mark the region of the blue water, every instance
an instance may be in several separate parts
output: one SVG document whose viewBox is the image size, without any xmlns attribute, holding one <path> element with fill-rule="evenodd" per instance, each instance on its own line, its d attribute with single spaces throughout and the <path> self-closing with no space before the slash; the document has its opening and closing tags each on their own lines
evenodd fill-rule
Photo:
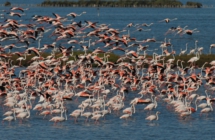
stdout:
<svg viewBox="0 0 215 140">
<path fill-rule="evenodd" d="M 26 120 L 20 125 L 18 121 L 12 122 L 10 126 L 7 122 L 0 126 L 0 139 L 8 140 L 17 139 L 27 140 L 42 139 L 84 139 L 88 140 L 97 139 L 159 139 L 215 139 L 214 130 L 215 126 L 214 111 L 207 116 L 200 116 L 200 112 L 198 111 L 185 120 L 179 118 L 177 114 L 170 109 L 168 109 L 168 105 L 162 101 L 158 101 L 158 106 L 156 110 L 160 110 L 159 120 L 151 123 L 145 120 L 147 112 L 143 111 L 144 105 L 137 105 L 137 110 L 128 121 L 118 119 L 122 114 L 121 110 L 119 114 L 115 113 L 106 116 L 105 120 L 101 119 L 99 124 L 96 124 L 92 121 L 85 123 L 83 118 L 79 119 L 78 123 L 74 123 L 73 119 L 55 125 L 51 122 L 48 121 L 50 117 L 43 119 L 42 116 L 36 115 L 36 111 L 31 111 L 31 115 L 30 119 Z M 21 19 L 25 22 L 30 22 L 30 18 L 33 14 L 52 16 L 52 12 L 58 13 L 59 15 L 64 16 L 71 12 L 81 13 L 81 12 L 86 10 L 87 14 L 76 18 L 76 21 L 82 21 L 86 20 L 109 24 L 114 28 L 120 29 L 124 28 L 127 24 L 133 22 L 134 24 L 141 23 L 154 23 L 150 28 L 151 32 L 137 32 L 130 35 L 138 40 L 155 37 L 158 40 L 163 41 L 165 37 L 168 39 L 170 38 L 173 45 L 177 53 L 181 48 L 185 49 L 185 44 L 189 42 L 189 49 L 194 48 L 195 40 L 198 40 L 198 46 L 203 46 L 204 48 L 203 52 L 208 54 L 209 46 L 210 44 L 215 43 L 214 27 L 215 19 L 215 8 L 189 9 L 177 9 L 169 8 L 168 9 L 158 8 L 100 8 L 99 12 L 101 16 L 98 16 L 98 12 L 96 8 L 30 8 L 26 16 Z M 169 28 L 179 26 L 183 27 L 187 25 L 190 30 L 196 28 L 200 31 L 191 36 L 187 35 L 180 36 L 172 34 L 164 35 Z M 68 108 L 68 114 L 72 112 L 80 104 L 83 99 L 79 99 L 78 103 L 71 101 L 67 101 L 66 105 Z M 129 100 L 125 100 L 125 106 L 128 107 L 130 100 L 137 96 L 133 93 L 128 93 L 127 98 Z M 178 20 L 170 22 L 171 23 L 157 22 L 165 18 L 178 18 Z M 41 44 L 52 42 L 56 38 L 50 38 L 42 40 Z M 148 43 L 152 49 L 159 48 L 160 44 L 156 44 Z M 203 89 L 199 91 L 203 96 L 204 94 Z M 1 107 L 0 114 L 5 112 Z M 37 42 L 33 42 L 32 46 L 37 45 Z M 3 97 L 1 100 L 1 104 L 3 104 Z M 6 42 L 4 45 L 12 42 Z M 131 28 L 130 31 L 135 30 Z M 0 119 L 3 119 L 2 115 Z"/>
</svg>

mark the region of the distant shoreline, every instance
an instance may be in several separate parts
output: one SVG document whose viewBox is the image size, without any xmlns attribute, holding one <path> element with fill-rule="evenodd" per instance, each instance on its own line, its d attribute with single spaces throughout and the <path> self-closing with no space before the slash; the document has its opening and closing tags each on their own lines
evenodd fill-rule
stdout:
<svg viewBox="0 0 215 140">
<path fill-rule="evenodd" d="M 186 6 L 188 5 L 176 6 L 167 5 L 161 6 L 156 6 L 144 5 L 124 6 L 107 6 L 99 5 L 100 8 L 199 8 L 195 6 Z M 11 4 L 10 8 L 11 7 L 16 7 L 14 6 L 21 7 L 70 7 L 85 8 L 96 8 L 99 6 L 95 5 L 86 6 L 78 5 L 69 6 L 61 5 L 52 5 L 36 4 Z M 206 5 L 201 8 L 207 7 L 205 8 L 213 8 L 213 5 Z M 0 7 L 5 7 L 4 4 L 0 4 Z"/>
<path fill-rule="evenodd" d="M 4 4 L 0 4 L 0 6 L 15 6 L 21 5 L 25 6 L 30 5 L 28 6 L 43 7 L 110 7 L 117 8 L 121 7 L 140 8 L 201 8 L 204 6 L 200 3 L 196 2 L 191 2 L 189 1 L 185 4 L 181 3 L 181 2 L 176 0 L 174 1 L 168 0 L 164 2 L 165 1 L 159 1 L 159 0 L 152 2 L 151 1 L 139 0 L 135 1 L 131 0 L 117 0 L 113 1 L 105 0 L 90 0 L 84 1 L 80 0 L 76 1 L 68 1 L 66 0 L 62 1 L 56 0 L 52 1 L 48 0 L 44 0 L 41 4 L 15 4 L 11 3 L 8 1 Z"/>
<path fill-rule="evenodd" d="M 58 5 L 75 7 L 75 6 L 94 7 L 144 7 L 142 6 L 147 7 L 184 7 L 188 6 L 194 8 L 201 8 L 202 4 L 201 3 L 188 1 L 185 6 L 183 3 L 177 0 L 155 0 L 151 1 L 145 0 L 135 0 L 137 1 L 131 0 L 112 0 L 114 1 L 106 0 L 85 0 L 69 1 L 65 0 L 63 1 L 55 0 L 51 1 L 49 0 L 46 0 L 40 4 L 43 5 L 49 5 L 54 6 Z"/>
<path fill-rule="evenodd" d="M 112 6 L 108 6 L 98 5 L 100 6 L 94 5 L 87 6 L 79 5 L 68 6 L 60 5 L 38 5 L 38 7 L 87 7 L 85 8 L 89 7 L 89 8 L 93 7 L 97 8 L 98 7 L 103 8 L 101 7 L 106 8 L 199 8 L 195 6 L 188 6 L 184 5 L 180 6 L 175 6 L 169 5 L 159 6 L 143 5 L 132 5 L 120 6 L 116 5 Z"/>
</svg>

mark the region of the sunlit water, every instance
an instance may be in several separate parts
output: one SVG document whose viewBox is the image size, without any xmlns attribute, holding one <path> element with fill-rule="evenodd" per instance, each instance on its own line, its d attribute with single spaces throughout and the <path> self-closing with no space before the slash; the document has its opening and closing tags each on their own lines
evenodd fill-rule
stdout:
<svg viewBox="0 0 215 140">
<path fill-rule="evenodd" d="M 200 116 L 200 112 L 199 110 L 190 117 L 184 120 L 178 117 L 178 115 L 173 110 L 169 109 L 167 104 L 160 100 L 156 109 L 162 113 L 159 116 L 159 120 L 154 122 L 149 122 L 144 119 L 147 117 L 147 112 L 142 110 L 146 105 L 136 105 L 136 113 L 129 119 L 127 121 L 118 119 L 122 114 L 121 110 L 119 113 L 113 112 L 109 115 L 105 115 L 105 121 L 102 117 L 99 124 L 95 124 L 92 120 L 87 123 L 83 122 L 85 118 L 80 118 L 77 123 L 70 119 L 64 122 L 54 125 L 53 122 L 49 122 L 50 116 L 47 116 L 44 120 L 42 116 L 36 115 L 36 111 L 31 111 L 31 117 L 20 124 L 18 120 L 9 124 L 6 122 L 0 125 L 1 129 L 0 133 L 1 139 L 15 140 L 20 139 L 26 140 L 35 139 L 84 139 L 88 140 L 97 139 L 162 139 L 215 139 L 214 130 L 214 112 L 210 113 L 206 116 Z M 214 37 L 215 8 L 195 9 L 179 9 L 143 8 L 100 8 L 98 17 L 98 12 L 96 8 L 31 8 L 23 18 L 24 22 L 29 22 L 32 14 L 52 16 L 52 12 L 58 13 L 59 15 L 64 16 L 71 12 L 81 13 L 81 12 L 86 10 L 87 14 L 76 18 L 76 21 L 80 21 L 84 22 L 84 20 L 95 21 L 102 23 L 111 24 L 111 27 L 121 29 L 131 22 L 135 24 L 140 23 L 154 23 L 150 28 L 151 32 L 139 32 L 131 33 L 131 36 L 141 40 L 154 37 L 158 40 L 163 41 L 165 37 L 168 39 L 170 38 L 173 45 L 177 53 L 181 48 L 185 49 L 185 44 L 189 43 L 189 49 L 194 48 L 194 44 L 195 40 L 198 40 L 198 46 L 203 46 L 204 48 L 203 52 L 208 53 L 210 44 L 215 43 Z M 165 32 L 171 27 L 175 27 L 179 26 L 183 27 L 187 25 L 190 30 L 196 28 L 200 31 L 191 36 L 187 35 L 180 36 L 172 34 L 164 35 Z M 66 106 L 68 107 L 68 111 L 67 115 L 77 108 L 83 99 L 79 98 L 79 102 L 71 101 L 66 101 Z M 130 91 L 126 96 L 125 105 L 127 108 L 131 99 L 132 99 L 138 96 Z M 178 19 L 167 24 L 158 22 L 165 18 L 178 18 Z M 50 38 L 41 40 L 41 44 L 52 42 L 56 38 Z M 152 49 L 159 48 L 158 53 L 160 53 L 159 44 L 149 44 Z M 197 91 L 204 95 L 204 87 Z M 1 108 L 0 110 L 0 114 L 4 114 L 5 110 Z M 31 43 L 36 46 L 37 42 Z M 3 97 L 1 100 L 1 104 L 3 104 Z M 4 119 L 2 115 L 0 119 Z M 36 104 L 36 101 L 33 106 Z"/>
</svg>

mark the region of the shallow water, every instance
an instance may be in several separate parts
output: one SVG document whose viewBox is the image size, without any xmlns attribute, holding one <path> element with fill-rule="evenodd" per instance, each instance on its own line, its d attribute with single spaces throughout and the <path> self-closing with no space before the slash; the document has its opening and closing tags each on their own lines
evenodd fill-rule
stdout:
<svg viewBox="0 0 215 140">
<path fill-rule="evenodd" d="M 115 113 L 105 116 L 105 120 L 101 119 L 99 124 L 96 124 L 92 121 L 85 123 L 84 118 L 80 118 L 77 123 L 70 119 L 64 122 L 54 125 L 53 122 L 49 122 L 50 116 L 42 120 L 42 116 L 34 115 L 37 112 L 31 111 L 31 115 L 30 119 L 24 121 L 20 125 L 19 121 L 11 122 L 10 126 L 6 121 L 1 127 L 1 132 L 0 132 L 2 139 L 44 139 L 66 139 L 70 138 L 75 139 L 100 139 L 102 138 L 107 139 L 111 138 L 112 139 L 153 139 L 191 139 L 213 139 L 214 137 L 213 133 L 214 129 L 214 112 L 209 114 L 208 116 L 199 116 L 199 112 L 194 113 L 191 118 L 187 118 L 186 120 L 181 119 L 172 111 L 167 109 L 163 103 L 159 102 L 157 110 L 159 110 L 161 113 L 158 121 L 152 122 L 144 121 L 147 113 L 143 111 L 144 105 L 137 105 L 137 110 L 135 114 L 129 119 L 127 121 L 118 119 L 121 114 L 119 116 Z M 69 113 L 75 109 L 72 108 L 76 105 L 70 103 L 71 105 L 69 110 L 68 108 Z M 69 107 L 68 103 L 66 106 Z M 2 114 L 2 109 L 0 113 Z"/>
<path fill-rule="evenodd" d="M 0 125 L 0 133 L 1 139 L 15 140 L 20 139 L 24 140 L 43 139 L 87 139 L 85 140 L 99 139 L 156 139 L 215 139 L 214 130 L 214 122 L 215 124 L 214 112 L 210 113 L 206 116 L 200 116 L 200 112 L 199 110 L 190 117 L 184 120 L 178 117 L 178 115 L 171 109 L 169 109 L 167 104 L 160 100 L 158 104 L 157 110 L 161 112 L 159 115 L 159 120 L 154 122 L 149 122 L 144 119 L 147 117 L 147 112 L 143 111 L 144 105 L 136 105 L 136 113 L 129 119 L 127 121 L 119 119 L 123 112 L 115 113 L 105 116 L 105 121 L 102 117 L 99 124 L 95 124 L 92 120 L 87 123 L 84 122 L 84 118 L 80 118 L 78 122 L 74 124 L 74 120 L 70 120 L 54 125 L 53 122 L 49 122 L 50 117 L 48 116 L 44 120 L 42 116 L 36 115 L 36 111 L 31 111 L 31 116 L 28 120 L 24 120 L 21 125 L 18 120 L 13 122 L 10 125 L 6 122 Z M 100 16 L 98 17 L 98 12 L 96 8 L 31 8 L 28 12 L 25 18 L 25 22 L 28 22 L 33 14 L 52 16 L 53 11 L 63 16 L 71 12 L 79 13 L 83 11 L 87 11 L 87 14 L 76 18 L 77 21 L 82 20 L 98 21 L 101 23 L 111 24 L 111 27 L 123 29 L 129 22 L 138 23 L 149 23 L 153 22 L 155 24 L 149 28 L 151 28 L 151 32 L 138 32 L 130 35 L 135 37 L 139 40 L 155 37 L 158 40 L 164 40 L 164 38 L 170 38 L 175 50 L 178 52 L 180 48 L 185 49 L 185 45 L 188 41 L 190 48 L 193 48 L 195 40 L 199 40 L 198 45 L 204 47 L 203 53 L 208 53 L 209 47 L 210 44 L 214 43 L 214 37 L 215 8 L 193 9 L 176 9 L 148 8 L 144 9 L 140 8 L 100 8 Z M 197 28 L 200 32 L 196 33 L 191 36 L 186 35 L 180 36 L 169 34 L 164 37 L 164 33 L 171 27 L 175 27 L 179 26 L 183 27 L 187 25 L 192 29 Z M 77 108 L 78 104 L 80 104 L 83 99 L 79 98 L 79 102 L 71 101 L 67 101 L 66 104 L 68 111 L 67 115 Z M 170 18 L 178 18 L 178 20 L 169 23 L 169 24 L 157 22 L 167 17 Z M 125 100 L 125 106 L 128 107 L 130 100 L 137 96 L 133 93 L 128 93 L 126 96 L 128 100 Z M 42 40 L 41 44 L 52 42 L 55 38 Z M 159 48 L 159 44 L 150 44 L 151 49 Z M 204 95 L 204 88 L 201 88 L 198 92 Z M 0 113 L 1 114 L 6 111 L 1 108 Z M 3 104 L 3 98 L 1 98 L 0 103 Z M 0 119 L 4 119 L 2 115 Z M 35 41 L 35 46 L 38 44 Z M 33 106 L 37 103 L 35 102 Z"/>
<path fill-rule="evenodd" d="M 212 112 L 207 115 L 200 115 L 200 109 L 187 118 L 180 118 L 178 114 L 174 112 L 172 108 L 166 103 L 162 99 L 158 99 L 158 107 L 150 113 L 153 114 L 157 111 L 160 111 L 159 117 L 159 121 L 149 122 L 144 119 L 149 115 L 149 111 L 144 111 L 143 108 L 147 105 L 136 105 L 136 113 L 131 116 L 128 120 L 122 120 L 118 118 L 123 115 L 122 111 L 118 112 L 113 112 L 100 119 L 99 123 L 95 124 L 94 121 L 85 122 L 85 118 L 82 117 L 77 120 L 79 121 L 75 123 L 73 118 L 69 117 L 69 114 L 74 110 L 78 108 L 77 106 L 86 98 L 79 98 L 78 102 L 74 101 L 65 101 L 65 105 L 68 110 L 67 114 L 68 120 L 61 123 L 53 124 L 55 123 L 48 121 L 53 117 L 47 116 L 44 120 L 42 116 L 36 115 L 36 111 L 31 110 L 31 114 L 30 118 L 25 120 L 21 124 L 19 120 L 13 121 L 11 123 L 5 122 L 0 125 L 1 132 L 0 130 L 1 139 L 6 139 L 10 140 L 21 139 L 26 140 L 45 139 L 49 140 L 54 139 L 84 139 L 88 140 L 95 139 L 133 139 L 137 140 L 146 139 L 157 139 L 161 140 L 172 139 L 214 139 L 215 137 L 213 133 L 214 129 L 215 117 L 214 119 L 215 112 Z M 137 97 L 136 92 L 129 92 L 126 96 L 124 108 L 129 107 L 130 100 Z M 201 95 L 204 95 L 204 88 L 203 86 L 196 92 Z M 5 112 L 6 108 L 0 108 L 0 114 L 3 114 Z M 0 104 L 3 105 L 3 96 L 0 99 Z M 32 102 L 34 108 L 38 100 L 34 101 L 36 102 Z M 19 68 L 16 73 L 18 74 L 18 72 L 25 68 Z M 0 118 L 1 119 L 5 118 L 2 115 Z M 107 97 L 111 97 L 113 93 Z M 196 106 L 192 104 L 193 108 Z"/>
</svg>

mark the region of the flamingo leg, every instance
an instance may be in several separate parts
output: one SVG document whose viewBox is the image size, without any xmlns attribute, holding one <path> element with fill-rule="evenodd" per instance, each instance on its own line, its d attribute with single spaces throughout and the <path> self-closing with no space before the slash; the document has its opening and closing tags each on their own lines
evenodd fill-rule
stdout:
<svg viewBox="0 0 215 140">
<path fill-rule="evenodd" d="M 97 124 L 97 120 L 96 119 L 95 124 Z"/>
<path fill-rule="evenodd" d="M 85 123 L 88 122 L 88 116 L 85 121 Z"/>
<path fill-rule="evenodd" d="M 77 119 L 76 117 L 74 122 L 77 123 Z"/>
<path fill-rule="evenodd" d="M 75 100 L 76 103 L 78 100 L 78 96 Z"/>
</svg>

